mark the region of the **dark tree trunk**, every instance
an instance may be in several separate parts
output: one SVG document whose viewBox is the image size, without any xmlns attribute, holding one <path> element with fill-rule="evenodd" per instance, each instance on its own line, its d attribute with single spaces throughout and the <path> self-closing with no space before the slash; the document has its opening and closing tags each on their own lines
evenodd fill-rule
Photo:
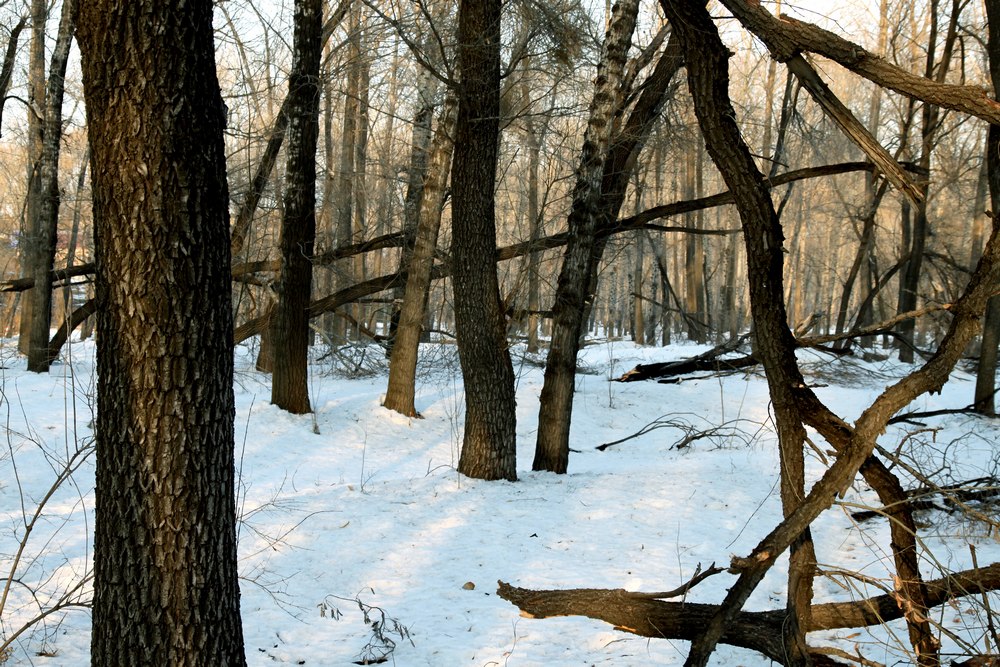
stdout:
<svg viewBox="0 0 1000 667">
<path fill-rule="evenodd" d="M 515 415 L 514 375 L 506 337 L 505 308 L 500 294 L 496 265 L 496 236 L 494 188 L 499 144 L 501 0 L 459 0 L 458 64 L 461 75 L 452 176 L 452 252 L 455 323 L 465 390 L 466 416 L 459 471 L 469 477 L 516 480 Z"/>
<path fill-rule="evenodd" d="M 783 231 L 760 173 L 736 125 L 728 93 L 728 55 L 707 12 L 699 1 L 691 0 L 685 3 L 661 2 L 684 47 L 688 72 L 688 80 L 706 147 L 736 199 L 744 230 L 755 337 L 754 351 L 764 365 L 775 414 L 781 461 L 780 479 L 783 510 L 786 517 L 795 511 L 804 495 L 804 472 L 803 449 L 805 431 L 798 412 L 793 388 L 805 384 L 794 359 L 795 342 L 787 325 L 783 286 Z M 808 626 L 815 558 L 809 532 L 806 528 L 792 542 L 791 564 L 789 568 L 788 617 L 782 633 L 792 664 L 809 664 L 803 633 Z M 696 642 L 688 658 L 687 665 L 705 665 L 717 637 Z"/>
<path fill-rule="evenodd" d="M 595 234 L 600 213 L 602 179 L 611 136 L 612 118 L 616 108 L 627 55 L 638 12 L 638 0 L 620 0 L 613 10 L 605 40 L 604 53 L 599 64 L 588 124 L 585 134 L 568 223 L 569 235 L 562 267 L 559 275 L 553 307 L 553 329 L 540 399 L 539 422 L 533 468 L 564 474 L 568 468 L 569 440 L 577 357 L 587 301 L 591 287 Z"/>
<path fill-rule="evenodd" d="M 984 320 L 980 357 L 978 366 L 974 400 L 976 411 L 986 415 L 995 415 L 996 374 L 998 345 L 1000 341 L 1000 296 L 991 297 Z M 985 161 L 992 212 L 1000 211 L 1000 126 L 992 125 L 988 129 Z M 1000 90 L 1000 0 L 985 0 L 988 22 L 988 45 L 991 80 L 995 93 Z M 994 227 L 998 221 L 994 216 Z"/>
<path fill-rule="evenodd" d="M 95 573 L 91 659 L 95 667 L 116 665 L 245 666 L 237 574 L 234 488 L 233 371 L 228 199 L 223 138 L 223 107 L 216 73 L 210 0 L 117 2 L 96 0 L 80 4 L 78 28 L 92 157 L 98 302 Z"/>
<path fill-rule="evenodd" d="M 27 18 L 21 17 L 17 24 L 12 28 L 9 34 L 3 63 L 0 69 L 0 122 L 2 122 L 3 114 L 8 92 L 10 88 L 18 47 L 20 36 L 27 23 Z"/>
<path fill-rule="evenodd" d="M 415 406 L 415 386 L 419 344 L 426 312 L 435 250 L 440 229 L 441 215 L 453 149 L 452 135 L 454 131 L 456 100 L 450 95 L 440 116 L 425 171 L 426 177 L 421 192 L 415 242 L 407 269 L 407 276 L 389 368 L 389 376 L 384 407 L 409 416 L 418 416 Z"/>
<path fill-rule="evenodd" d="M 52 298 L 51 270 L 54 266 L 60 201 L 58 166 L 62 135 L 62 110 L 65 73 L 75 27 L 77 0 L 66 0 L 63 5 L 58 34 L 50 65 L 44 108 L 43 147 L 36 171 L 39 180 L 37 234 L 32 245 L 33 255 L 32 266 L 35 283 L 29 295 L 32 315 L 30 325 L 27 369 L 34 372 L 47 372 L 56 352 L 50 350 L 49 339 L 51 326 Z"/>
<path fill-rule="evenodd" d="M 270 324 L 273 349 L 272 404 L 295 414 L 311 412 L 308 391 L 308 349 L 310 338 L 308 307 L 311 295 L 312 261 L 316 229 L 316 158 L 320 99 L 319 76 L 321 56 L 322 0 L 297 0 L 295 6 L 295 28 L 293 65 L 289 78 L 289 130 L 283 218 L 280 237 L 281 268 L 277 284 L 277 300 Z"/>
</svg>

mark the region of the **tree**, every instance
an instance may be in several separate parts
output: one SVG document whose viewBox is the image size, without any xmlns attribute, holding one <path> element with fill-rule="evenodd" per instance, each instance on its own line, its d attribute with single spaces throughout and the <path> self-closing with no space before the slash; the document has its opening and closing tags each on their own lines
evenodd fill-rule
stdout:
<svg viewBox="0 0 1000 667">
<path fill-rule="evenodd" d="M 308 393 L 308 347 L 310 335 L 307 309 L 311 294 L 313 250 L 316 232 L 316 154 L 319 126 L 319 75 L 321 55 L 322 0 L 298 0 L 295 6 L 294 60 L 289 79 L 289 139 L 285 186 L 285 204 L 280 236 L 281 266 L 277 288 L 277 301 L 270 325 L 274 350 L 274 361 L 271 402 L 292 413 L 301 414 L 311 411 Z"/>
<path fill-rule="evenodd" d="M 35 241 L 39 234 L 39 214 L 41 181 L 37 172 L 43 149 L 45 90 L 45 30 L 48 11 L 46 0 L 30 0 L 31 34 L 28 73 L 28 186 L 21 232 L 21 275 L 31 275 L 35 272 L 32 263 L 36 257 Z M 27 354 L 30 346 L 32 309 L 26 302 L 21 309 L 18 347 L 20 352 Z"/>
<path fill-rule="evenodd" d="M 408 416 L 418 415 L 414 402 L 417 359 L 423 321 L 426 310 L 435 250 L 439 232 L 446 185 L 454 147 L 452 137 L 454 130 L 456 101 L 450 94 L 445 102 L 430 149 L 419 200 L 415 238 L 408 265 L 402 268 L 408 272 L 390 359 L 389 376 L 384 406 Z"/>
<path fill-rule="evenodd" d="M 975 407 L 980 413 L 993 416 L 995 411 L 996 375 L 998 343 L 1000 339 L 1000 296 L 994 296 L 989 302 L 983 324 L 982 343 L 975 390 Z M 988 129 L 984 160 L 985 164 L 991 208 L 995 212 L 1000 210 L 1000 125 L 991 124 Z M 996 0 L 987 0 L 986 7 L 988 22 L 988 52 L 990 77 L 995 93 L 1000 90 L 1000 3 Z"/>
<path fill-rule="evenodd" d="M 181 2 L 96 0 L 80 4 L 78 30 L 92 156 L 97 270 L 98 342 L 96 517 L 92 665 L 245 666 L 236 564 L 233 435 L 234 409 L 228 199 L 223 138 L 224 112 L 215 68 L 211 1 Z"/>
<path fill-rule="evenodd" d="M 612 114 L 618 108 L 617 98 L 625 67 L 626 58 L 638 12 L 638 0 L 621 0 L 614 7 L 595 84 L 588 125 L 584 140 L 569 219 L 569 237 L 555 295 L 553 332 L 546 364 L 544 383 L 541 394 L 539 425 L 533 469 L 565 473 L 568 465 L 570 421 L 577 355 L 587 292 L 598 217 L 605 160 L 611 136 Z"/>
<path fill-rule="evenodd" d="M 31 243 L 32 255 L 31 266 L 35 285 L 30 294 L 28 305 L 31 312 L 28 351 L 28 371 L 47 372 L 55 356 L 49 345 L 52 305 L 52 288 L 49 276 L 55 260 L 60 194 L 58 175 L 59 158 L 62 139 L 62 111 L 65 74 L 74 32 L 78 0 L 66 0 L 63 5 L 58 34 L 50 65 L 44 101 L 42 150 L 35 167 L 32 180 L 37 179 L 37 200 L 35 210 L 36 218 L 32 223 L 37 233 Z"/>
<path fill-rule="evenodd" d="M 507 345 L 505 309 L 500 295 L 496 264 L 496 221 L 494 187 L 499 144 L 501 0 L 461 0 L 459 5 L 458 68 L 461 73 L 452 174 L 452 253 L 456 330 L 465 389 L 466 417 L 459 471 L 469 477 L 516 480 L 514 372 Z"/>
</svg>

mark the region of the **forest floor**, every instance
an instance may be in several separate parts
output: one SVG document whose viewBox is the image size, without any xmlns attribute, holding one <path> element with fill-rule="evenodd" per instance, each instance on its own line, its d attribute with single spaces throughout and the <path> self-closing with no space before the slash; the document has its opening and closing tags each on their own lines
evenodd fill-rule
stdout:
<svg viewBox="0 0 1000 667">
<path fill-rule="evenodd" d="M 758 371 L 665 384 L 608 382 L 638 364 L 689 357 L 708 348 L 689 344 L 643 348 L 624 341 L 589 344 L 582 353 L 574 408 L 569 475 L 531 472 L 543 359 L 516 348 L 519 482 L 480 482 L 456 474 L 464 411 L 461 379 L 454 345 L 427 345 L 422 352 L 417 402 L 422 419 L 409 419 L 380 407 L 387 374 L 381 349 L 317 350 L 309 381 L 315 415 L 291 416 L 269 405 L 269 377 L 254 371 L 253 350 L 243 345 L 236 350 L 236 441 L 242 610 L 248 665 L 349 665 L 380 656 L 401 667 L 603 665 L 680 665 L 687 653 L 686 642 L 642 639 L 588 618 L 527 619 L 495 593 L 498 579 L 526 588 L 623 588 L 639 592 L 677 588 L 701 568 L 745 554 L 780 520 L 776 450 L 765 380 Z M 0 348 L 6 441 L 0 455 L 0 566 L 7 577 L 25 525 L 72 451 L 90 442 L 95 382 L 93 344 L 76 342 L 49 375 L 29 374 L 10 340 Z M 5 636 L 82 578 L 92 555 L 94 461 L 92 454 L 47 503 L 21 558 L 0 627 Z M 827 573 L 816 581 L 816 601 L 850 600 L 891 590 L 888 528 L 884 518 L 858 523 L 850 512 L 879 505 L 869 488 L 860 482 L 812 527 L 820 566 Z M 880 444 L 904 451 L 941 485 L 998 474 L 1000 423 L 968 415 L 952 415 L 892 426 Z M 907 367 L 894 361 L 868 362 L 802 350 L 799 359 L 821 399 L 850 421 Z M 1000 559 L 1000 546 L 985 526 L 948 511 L 920 513 L 923 576 L 971 567 L 971 543 L 982 567 Z M 89 613 L 86 609 L 52 616 L 16 642 L 7 664 L 76 667 L 89 665 Z M 896 624 L 809 636 L 813 644 L 832 645 L 887 665 L 909 663 L 905 627 Z M 932 610 L 948 659 L 986 649 L 982 599 L 961 599 Z M 921 397 L 911 410 L 959 408 L 972 402 L 973 377 L 958 370 L 940 395 Z M 784 560 L 767 577 L 747 604 L 749 610 L 784 608 Z M 688 594 L 687 601 L 718 603 L 735 578 L 723 573 L 706 580 Z M 711 664 L 756 667 L 771 663 L 755 653 L 721 645 Z M 820 440 L 807 465 L 814 479 L 829 463 Z M 655 422 L 659 427 L 601 451 L 595 447 L 630 436 Z M 711 438 L 690 436 L 721 425 Z"/>
</svg>

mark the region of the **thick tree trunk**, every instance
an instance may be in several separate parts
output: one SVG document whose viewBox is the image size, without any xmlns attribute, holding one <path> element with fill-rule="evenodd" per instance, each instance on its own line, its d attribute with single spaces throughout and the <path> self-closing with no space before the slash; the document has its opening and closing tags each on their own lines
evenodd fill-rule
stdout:
<svg viewBox="0 0 1000 667">
<path fill-rule="evenodd" d="M 32 262 L 34 286 L 29 294 L 31 315 L 27 369 L 34 372 L 47 372 L 55 356 L 49 345 L 52 308 L 52 286 L 50 277 L 55 258 L 60 196 L 58 166 L 62 135 L 62 110 L 65 74 L 75 27 L 77 0 L 64 0 L 58 35 L 51 60 L 44 109 L 43 147 L 36 171 L 39 179 L 37 233 L 32 246 L 34 256 Z"/>
<path fill-rule="evenodd" d="M 310 301 L 312 278 L 312 260 L 316 229 L 316 159 L 320 99 L 319 76 L 321 56 L 322 0 L 297 0 L 295 7 L 295 36 L 293 64 L 289 79 L 289 130 L 284 207 L 280 238 L 281 268 L 276 288 L 277 300 L 270 324 L 274 357 L 271 403 L 296 415 L 311 412 L 308 390 L 308 349 L 310 338 L 308 307 Z"/>
<path fill-rule="evenodd" d="M 210 0 L 116 2 L 96 0 L 80 4 L 78 28 L 92 157 L 97 268 L 98 340 L 96 515 L 92 665 L 245 666 L 237 574 L 234 488 L 233 373 L 228 201 L 223 138 L 223 107 L 216 73 Z"/>
<path fill-rule="evenodd" d="M 516 479 L 515 416 L 514 376 L 506 335 L 505 308 L 500 294 L 496 265 L 496 233 L 494 189 L 499 143 L 501 0 L 459 0 L 458 67 L 461 75 L 452 176 L 452 253 L 455 323 L 465 390 L 466 410 L 465 429 L 458 469 L 462 474 L 483 479 Z"/>
<path fill-rule="evenodd" d="M 407 272 L 407 278 L 389 368 L 389 377 L 384 406 L 408 416 L 418 416 L 414 401 L 418 350 L 426 311 L 435 251 L 441 220 L 441 215 L 453 149 L 452 135 L 455 128 L 455 108 L 458 102 L 450 95 L 441 113 L 431 149 L 421 196 L 415 242 Z"/>
<path fill-rule="evenodd" d="M 628 51 L 638 12 L 638 0 L 619 0 L 612 11 L 601 60 L 599 64 L 588 124 L 585 134 L 568 223 L 569 235 L 562 267 L 558 279 L 553 310 L 553 331 L 547 359 L 540 401 L 539 421 L 533 469 L 562 473 L 568 471 L 569 437 L 577 358 L 585 307 L 591 280 L 591 264 L 600 209 L 602 179 L 612 131 L 612 123 Z"/>
</svg>

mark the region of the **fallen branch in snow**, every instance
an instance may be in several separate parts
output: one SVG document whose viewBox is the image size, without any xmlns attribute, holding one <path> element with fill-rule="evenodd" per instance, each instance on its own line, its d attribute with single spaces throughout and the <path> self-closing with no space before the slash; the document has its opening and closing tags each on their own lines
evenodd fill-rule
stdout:
<svg viewBox="0 0 1000 667">
<path fill-rule="evenodd" d="M 652 379 L 657 379 L 664 383 L 664 378 L 671 378 L 701 371 L 720 373 L 751 367 L 761 363 L 753 353 L 726 359 L 720 357 L 737 351 L 749 340 L 750 334 L 746 333 L 723 343 L 697 356 L 677 361 L 638 365 L 613 381 L 630 382 Z M 849 349 L 836 349 L 826 346 L 830 343 L 883 334 L 894 335 L 893 327 L 905 320 L 912 319 L 934 312 L 951 309 L 952 304 L 936 304 L 907 312 L 865 328 L 839 334 L 796 338 L 795 343 L 797 348 L 815 349 L 839 356 L 851 354 Z"/>
<path fill-rule="evenodd" d="M 497 592 L 499 596 L 517 606 L 524 617 L 539 619 L 558 616 L 582 616 L 607 622 L 619 630 L 644 637 L 687 640 L 694 640 L 704 631 L 704 627 L 719 609 L 720 605 L 664 601 L 665 595 L 609 589 L 532 590 L 513 586 L 500 580 Z M 812 605 L 810 611 L 811 623 L 806 631 L 814 631 L 867 627 L 902 618 L 905 612 L 898 603 L 898 595 L 894 592 L 860 600 Z M 756 612 L 740 611 L 721 637 L 723 643 L 754 650 L 781 664 L 786 664 L 786 653 L 782 641 L 782 629 L 788 613 L 782 609 Z M 961 571 L 926 583 L 928 606 L 937 606 L 956 598 L 1000 589 L 1000 562 L 985 567 Z M 810 652 L 816 665 L 840 664 L 832 661 L 821 648 Z M 700 575 L 702 579 L 717 568 L 713 567 Z M 681 588 L 686 592 L 693 586 L 690 582 Z"/>
</svg>

